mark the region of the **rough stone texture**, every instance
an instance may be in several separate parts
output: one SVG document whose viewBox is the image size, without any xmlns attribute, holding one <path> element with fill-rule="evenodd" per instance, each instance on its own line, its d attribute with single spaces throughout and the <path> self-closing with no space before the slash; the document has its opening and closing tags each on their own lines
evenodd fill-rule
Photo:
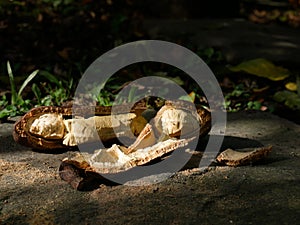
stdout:
<svg viewBox="0 0 300 225">
<path fill-rule="evenodd" d="M 234 64 L 246 60 L 262 57 L 277 63 L 292 66 L 298 66 L 300 57 L 300 29 L 274 24 L 256 24 L 243 19 L 213 19 L 191 20 L 153 20 L 148 20 L 144 22 L 144 27 L 150 35 L 150 39 L 158 39 L 170 41 L 179 39 L 188 40 L 188 43 L 181 43 L 187 47 L 191 42 L 194 46 L 203 47 L 214 47 L 221 50 L 228 62 Z"/>
<path fill-rule="evenodd" d="M 53 154 L 35 152 L 14 143 L 11 134 L 12 124 L 0 124 L 0 224 L 297 224 L 300 219 L 300 169 L 300 134 L 300 126 L 267 113 L 255 112 L 228 114 L 229 118 L 223 149 L 229 147 L 234 149 L 273 144 L 273 150 L 267 159 L 254 165 L 239 167 L 213 166 L 205 173 L 199 173 L 197 169 L 183 170 L 163 182 L 146 186 L 131 186 L 121 185 L 112 187 L 101 185 L 99 189 L 88 192 L 76 191 L 58 177 L 58 168 L 62 159 L 75 153 L 72 152 Z"/>
</svg>

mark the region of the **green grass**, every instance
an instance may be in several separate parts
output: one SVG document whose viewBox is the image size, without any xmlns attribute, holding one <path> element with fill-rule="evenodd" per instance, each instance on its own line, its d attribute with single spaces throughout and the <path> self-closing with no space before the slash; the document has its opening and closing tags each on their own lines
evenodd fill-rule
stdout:
<svg viewBox="0 0 300 225">
<path fill-rule="evenodd" d="M 0 111 L 0 119 L 5 118 L 10 116 L 14 116 L 18 115 L 23 114 L 28 111 L 31 107 L 31 100 L 28 99 L 24 100 L 22 96 L 22 93 L 25 88 L 34 77 L 38 74 L 38 70 L 36 70 L 29 75 L 22 84 L 18 91 L 16 85 L 14 75 L 11 68 L 9 61 L 7 63 L 7 70 L 9 78 L 10 84 L 10 88 L 11 96 L 9 101 L 6 96 L 6 95 L 2 96 L 2 100 L 0 102 L 0 107 L 4 108 Z"/>
</svg>

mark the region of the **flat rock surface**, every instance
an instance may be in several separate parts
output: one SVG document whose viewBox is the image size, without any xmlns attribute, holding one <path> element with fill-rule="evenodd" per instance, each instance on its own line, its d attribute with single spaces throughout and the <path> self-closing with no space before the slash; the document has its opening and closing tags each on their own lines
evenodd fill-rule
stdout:
<svg viewBox="0 0 300 225">
<path fill-rule="evenodd" d="M 199 173 L 197 169 L 192 169 L 180 171 L 170 178 L 160 183 L 143 186 L 135 186 L 121 185 L 112 187 L 101 185 L 99 189 L 87 192 L 82 192 L 74 190 L 65 182 L 61 180 L 58 174 L 58 168 L 63 158 L 71 156 L 74 152 L 68 152 L 57 154 L 51 154 L 36 152 L 14 143 L 11 134 L 12 124 L 0 124 L 0 224 L 297 224 L 300 219 L 300 137 L 300 126 L 267 113 L 254 112 L 228 114 L 228 121 L 226 135 L 222 149 L 255 147 L 259 145 L 273 145 L 273 150 L 266 159 L 253 165 L 239 167 L 211 166 L 206 173 Z"/>
<path fill-rule="evenodd" d="M 287 25 L 271 24 L 256 24 L 241 18 L 231 19 L 225 19 L 203 19 L 193 20 L 189 19 L 183 20 L 184 19 L 146 20 L 144 23 L 144 29 L 148 32 L 151 39 L 172 40 L 183 40 L 183 46 L 190 47 L 187 43 L 193 43 L 193 45 L 200 47 L 213 47 L 221 50 L 227 62 L 234 64 L 247 60 L 255 58 L 265 58 L 277 63 L 292 66 L 298 65 L 300 57 L 300 29 L 291 27 Z M 186 44 L 184 40 L 188 40 Z"/>
</svg>

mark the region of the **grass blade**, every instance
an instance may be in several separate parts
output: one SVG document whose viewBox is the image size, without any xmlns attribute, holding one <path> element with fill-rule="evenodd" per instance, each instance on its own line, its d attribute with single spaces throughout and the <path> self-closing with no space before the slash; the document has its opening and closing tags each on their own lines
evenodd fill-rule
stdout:
<svg viewBox="0 0 300 225">
<path fill-rule="evenodd" d="M 10 83 L 11 89 L 11 104 L 14 105 L 16 103 L 17 97 L 16 87 L 15 86 L 13 73 L 10 65 L 9 61 L 7 61 L 7 69 Z"/>
<path fill-rule="evenodd" d="M 32 90 L 34 94 L 37 99 L 38 105 L 41 105 L 41 91 L 39 87 L 34 83 L 32 85 Z"/>
<path fill-rule="evenodd" d="M 30 74 L 23 83 L 19 90 L 18 95 L 16 96 L 20 97 L 22 92 L 24 89 L 32 79 L 36 76 L 39 71 L 40 70 L 36 70 Z"/>
<path fill-rule="evenodd" d="M 300 98 L 300 76 L 298 73 L 296 76 L 296 79 L 297 93 Z"/>
<path fill-rule="evenodd" d="M 136 94 L 137 87 L 132 86 L 129 91 L 128 100 L 129 103 L 134 102 Z"/>
<path fill-rule="evenodd" d="M 61 88 L 63 88 L 60 82 L 59 83 L 59 79 L 58 79 L 53 75 L 50 73 L 46 71 L 40 71 L 40 75 L 44 76 L 44 77 L 50 81 L 50 82 L 55 84 Z"/>
</svg>

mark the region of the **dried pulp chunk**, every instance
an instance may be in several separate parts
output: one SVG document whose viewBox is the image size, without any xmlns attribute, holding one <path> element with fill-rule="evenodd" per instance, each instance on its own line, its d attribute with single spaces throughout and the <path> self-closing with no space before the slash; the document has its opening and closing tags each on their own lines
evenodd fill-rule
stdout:
<svg viewBox="0 0 300 225">
<path fill-rule="evenodd" d="M 29 132 L 33 134 L 34 135 L 41 137 L 45 139 L 61 139 L 64 137 L 65 129 L 63 118 L 61 114 L 53 113 L 48 113 L 42 115 L 38 118 L 34 120 L 30 127 Z"/>
<path fill-rule="evenodd" d="M 85 119 L 70 119 L 64 121 L 66 129 L 66 134 L 63 141 L 63 144 L 69 146 L 74 146 L 78 144 L 81 144 L 89 142 L 98 142 L 100 137 L 101 141 L 106 141 L 116 137 L 124 136 L 134 138 L 134 136 L 132 133 L 132 127 L 131 129 L 132 122 L 137 116 L 133 113 L 128 113 L 126 114 L 120 114 L 108 116 L 95 116 Z"/>
<path fill-rule="evenodd" d="M 184 110 L 180 109 L 170 108 L 170 107 L 163 110 L 163 111 L 160 118 L 161 124 L 157 124 L 157 127 L 161 129 L 162 133 L 171 136 L 181 134 L 181 135 L 185 135 L 199 129 L 199 121 L 190 113 Z"/>
</svg>

